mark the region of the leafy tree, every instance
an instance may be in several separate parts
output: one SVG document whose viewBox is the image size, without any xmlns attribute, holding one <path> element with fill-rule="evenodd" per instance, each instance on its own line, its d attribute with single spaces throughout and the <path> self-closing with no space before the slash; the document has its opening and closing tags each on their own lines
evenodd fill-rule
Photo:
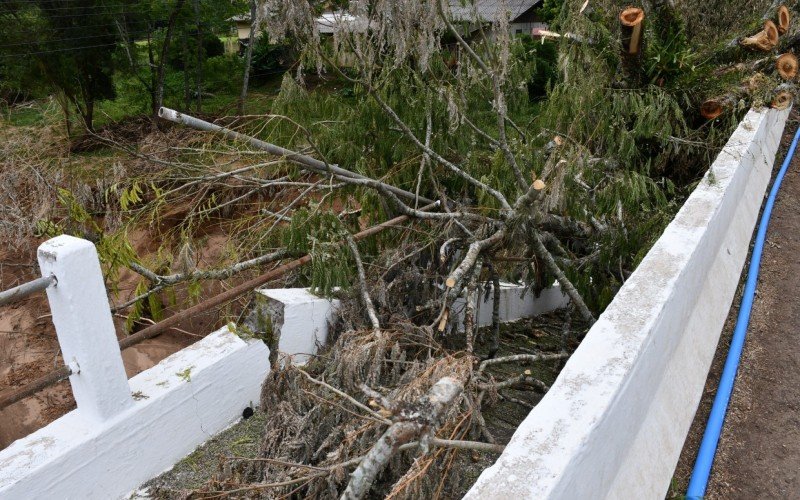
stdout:
<svg viewBox="0 0 800 500">
<path fill-rule="evenodd" d="M 115 92 L 113 80 L 114 66 L 112 56 L 117 43 L 117 36 L 113 26 L 113 17 L 123 5 L 113 1 L 93 0 L 37 0 L 33 2 L 13 1 L 4 3 L 4 17 L 12 19 L 6 37 L 18 42 L 4 45 L 5 72 L 17 75 L 23 81 L 38 77 L 63 96 L 66 103 L 74 105 L 88 130 L 93 129 L 94 108 L 97 101 L 115 98 Z M 14 59 L 15 63 L 8 63 L 9 59 Z"/>
</svg>

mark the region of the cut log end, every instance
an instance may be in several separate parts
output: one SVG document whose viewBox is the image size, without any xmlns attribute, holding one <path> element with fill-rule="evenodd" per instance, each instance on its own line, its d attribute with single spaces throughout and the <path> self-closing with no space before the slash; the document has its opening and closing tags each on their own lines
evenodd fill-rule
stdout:
<svg viewBox="0 0 800 500">
<path fill-rule="evenodd" d="M 780 35 L 787 33 L 789 29 L 791 22 L 791 14 L 789 9 L 786 5 L 782 5 L 778 8 L 777 15 L 777 29 Z"/>
<path fill-rule="evenodd" d="M 453 288 L 456 284 L 456 280 L 452 277 L 448 277 L 448 278 L 446 281 L 446 286 L 449 288 Z"/>
<path fill-rule="evenodd" d="M 542 180 L 538 179 L 533 183 L 533 189 L 537 191 L 541 191 L 545 188 L 545 184 Z"/>
<path fill-rule="evenodd" d="M 780 110 L 784 110 L 788 108 L 792 103 L 794 99 L 794 94 L 789 91 L 781 91 L 776 94 L 772 101 L 771 106 L 773 109 Z"/>
<path fill-rule="evenodd" d="M 644 20 L 645 16 L 644 11 L 640 8 L 633 7 L 629 7 L 621 12 L 620 17 L 620 21 L 623 26 L 634 27 L 640 25 Z"/>
<path fill-rule="evenodd" d="M 723 114 L 724 110 L 723 106 L 718 100 L 714 99 L 710 99 L 702 103 L 700 110 L 702 116 L 707 119 L 711 120 L 715 119 Z"/>
<path fill-rule="evenodd" d="M 778 45 L 779 41 L 780 34 L 778 29 L 774 22 L 769 20 L 765 22 L 764 31 L 766 33 L 768 41 L 772 44 L 773 47 Z"/>
<path fill-rule="evenodd" d="M 776 68 L 778 73 L 783 80 L 792 80 L 797 76 L 798 70 L 798 59 L 794 54 L 786 53 L 778 57 L 776 61 Z"/>
<path fill-rule="evenodd" d="M 643 35 L 643 30 L 645 15 L 642 9 L 634 7 L 629 7 L 621 12 L 620 17 L 622 36 L 622 44 L 623 52 L 629 56 L 637 56 L 641 51 Z"/>
<path fill-rule="evenodd" d="M 779 41 L 779 34 L 777 26 L 771 20 L 767 20 L 762 31 L 750 37 L 743 38 L 740 42 L 741 45 L 752 50 L 767 52 L 771 50 L 777 46 Z"/>
</svg>

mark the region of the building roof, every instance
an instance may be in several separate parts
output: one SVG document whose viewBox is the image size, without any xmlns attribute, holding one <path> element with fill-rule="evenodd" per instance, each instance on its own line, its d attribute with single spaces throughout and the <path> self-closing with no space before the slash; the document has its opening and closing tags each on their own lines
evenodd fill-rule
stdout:
<svg viewBox="0 0 800 500">
<path fill-rule="evenodd" d="M 503 8 L 509 10 L 511 23 L 532 8 L 541 4 L 544 0 L 448 0 L 453 19 L 457 21 L 468 22 L 472 21 L 491 22 L 496 19 L 498 11 Z M 366 21 L 360 20 L 351 14 L 341 11 L 324 13 L 316 19 L 316 24 L 320 34 L 332 34 L 339 29 L 361 30 L 366 27 Z M 231 17 L 227 20 L 237 22 L 250 21 L 249 12 Z"/>
<path fill-rule="evenodd" d="M 340 11 L 338 12 L 327 12 L 315 19 L 316 26 L 320 34 L 332 34 L 337 31 L 346 29 L 352 31 L 362 31 L 366 26 L 366 21 L 350 14 Z"/>
<path fill-rule="evenodd" d="M 524 14 L 532 8 L 542 3 L 542 0 L 449 0 L 450 8 L 454 20 L 461 21 L 477 21 L 490 22 L 495 20 L 500 9 L 505 8 L 510 14 L 510 19 L 512 22 Z"/>
</svg>

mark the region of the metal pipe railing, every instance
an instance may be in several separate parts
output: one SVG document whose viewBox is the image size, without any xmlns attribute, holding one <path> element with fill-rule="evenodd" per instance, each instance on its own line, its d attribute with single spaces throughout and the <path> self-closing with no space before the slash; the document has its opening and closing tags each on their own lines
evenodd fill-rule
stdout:
<svg viewBox="0 0 800 500">
<path fill-rule="evenodd" d="M 177 325 L 182 321 L 195 316 L 212 308 L 226 303 L 275 279 L 280 277 L 293 270 L 310 262 L 312 256 L 306 255 L 250 280 L 223 293 L 210 298 L 119 341 L 119 347 L 120 351 L 156 336 Z M 16 390 L 10 390 L 0 393 L 0 410 L 70 376 L 73 372 L 69 366 L 64 366 Z M 353 239 L 358 241 L 383 231 L 388 228 L 397 226 L 409 220 L 409 216 L 403 215 L 368 228 L 353 235 Z M 421 208 L 420 211 L 427 211 L 439 206 L 437 202 Z"/>
<path fill-rule="evenodd" d="M 4 306 L 16 302 L 34 294 L 43 291 L 53 284 L 57 284 L 57 278 L 53 275 L 48 276 L 36 279 L 5 291 L 0 292 L 0 306 Z"/>
</svg>

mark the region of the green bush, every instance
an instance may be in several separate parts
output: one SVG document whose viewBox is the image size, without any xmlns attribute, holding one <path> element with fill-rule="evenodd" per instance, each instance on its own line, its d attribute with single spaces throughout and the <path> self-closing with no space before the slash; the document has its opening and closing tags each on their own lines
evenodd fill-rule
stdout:
<svg viewBox="0 0 800 500">
<path fill-rule="evenodd" d="M 187 66 L 191 68 L 195 66 L 197 57 L 196 48 L 196 35 L 183 32 L 176 38 L 170 51 L 167 60 L 170 67 L 176 70 L 182 70 Z M 210 32 L 204 32 L 201 39 L 202 47 L 202 58 L 204 61 L 210 58 L 224 55 L 225 50 L 224 45 L 218 36 Z M 187 41 L 186 52 L 183 51 L 179 41 L 183 36 Z"/>
<path fill-rule="evenodd" d="M 514 54 L 517 60 L 530 75 L 527 82 L 528 98 L 533 102 L 542 100 L 546 98 L 549 87 L 556 83 L 557 73 L 557 45 L 553 43 L 543 43 L 538 42 L 528 35 L 517 36 L 517 43 L 514 48 Z"/>
<path fill-rule="evenodd" d="M 296 56 L 292 48 L 289 44 L 276 44 L 270 43 L 268 35 L 263 35 L 256 40 L 253 49 L 251 71 L 251 76 L 256 79 L 264 79 L 272 75 L 282 72 L 290 67 L 294 62 Z"/>
<path fill-rule="evenodd" d="M 240 88 L 242 82 L 243 68 L 243 61 L 235 55 L 222 55 L 210 58 L 204 64 L 204 81 L 203 86 L 206 91 L 213 92 L 227 91 L 237 93 Z"/>
</svg>

